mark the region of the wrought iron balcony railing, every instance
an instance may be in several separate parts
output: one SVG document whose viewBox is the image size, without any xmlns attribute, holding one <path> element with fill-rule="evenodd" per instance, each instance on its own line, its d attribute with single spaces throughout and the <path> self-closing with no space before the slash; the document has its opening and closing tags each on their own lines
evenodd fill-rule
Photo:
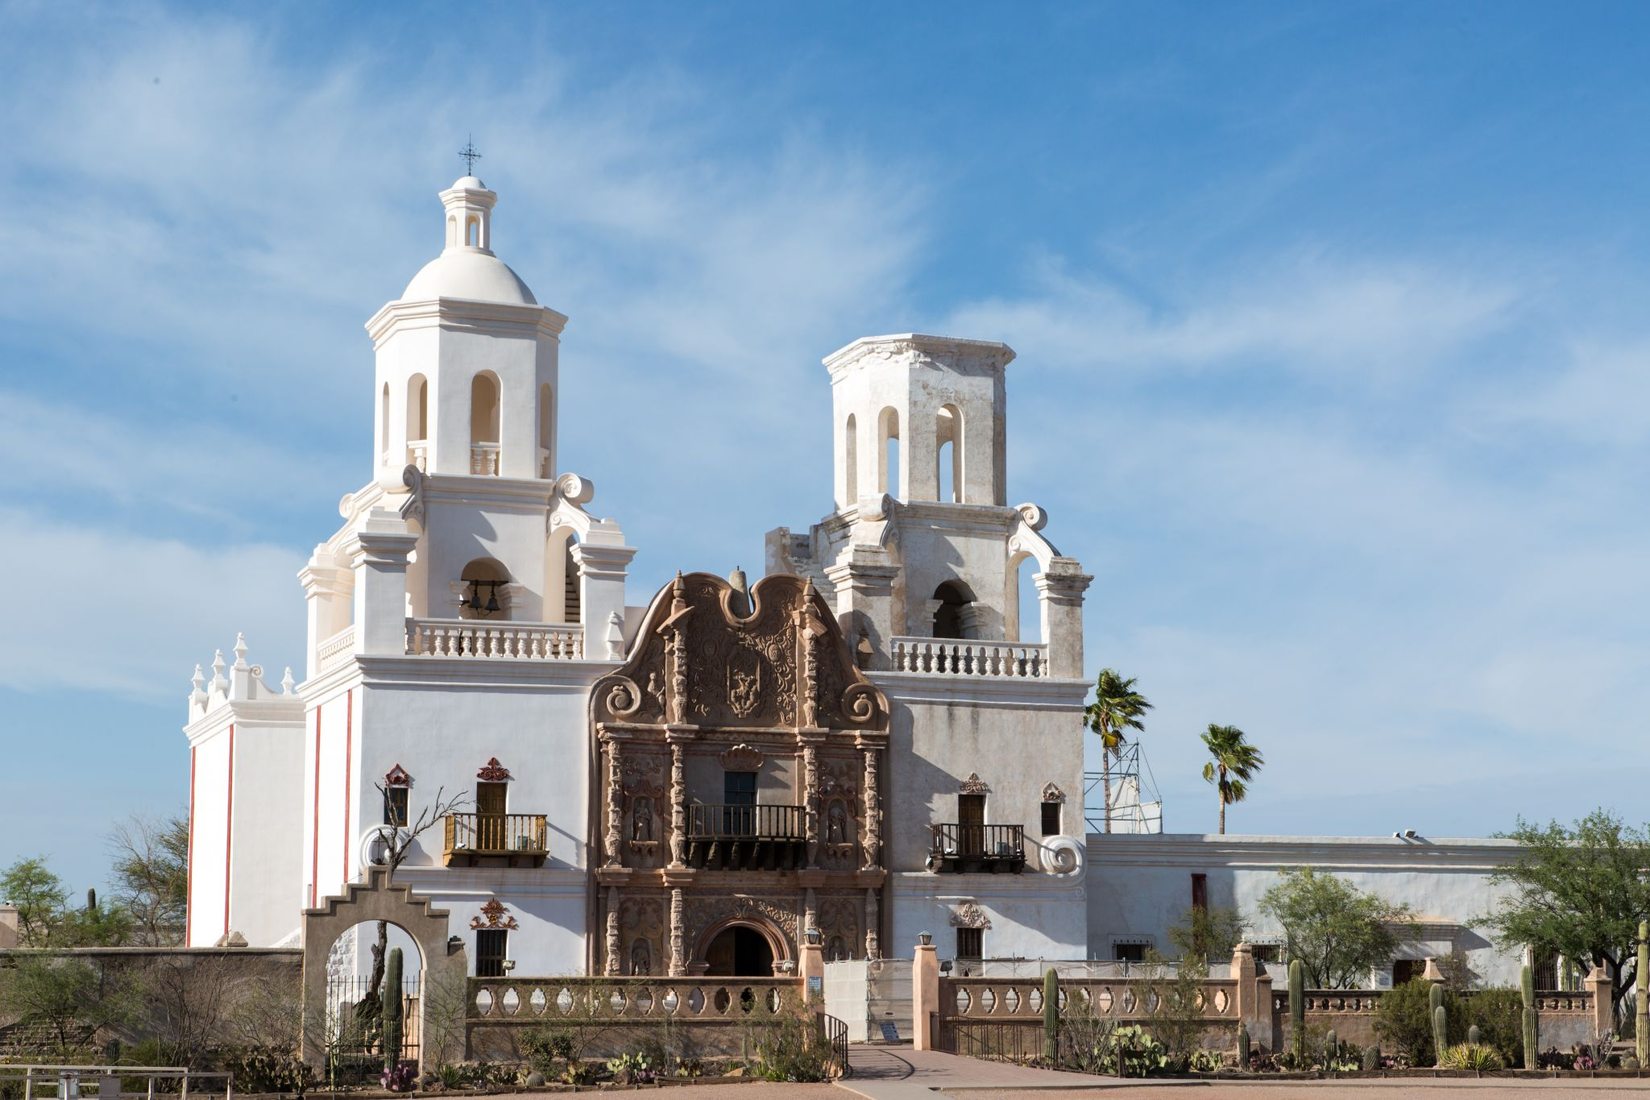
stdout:
<svg viewBox="0 0 1650 1100">
<path fill-rule="evenodd" d="M 510 866 L 542 866 L 548 854 L 548 833 L 546 816 L 541 814 L 510 814 L 456 813 L 447 815 L 445 822 L 444 863 L 448 865 L 473 866 L 483 863 L 494 864 L 502 862 Z"/>
<path fill-rule="evenodd" d="M 695 804 L 687 807 L 688 859 L 690 866 L 729 869 L 785 869 L 802 865 L 806 833 L 804 807 L 796 805 Z"/>
<path fill-rule="evenodd" d="M 945 823 L 931 825 L 931 848 L 928 864 L 930 870 L 951 872 L 1002 871 L 1020 872 L 1025 866 L 1024 828 L 1019 825 L 993 825 Z"/>
</svg>

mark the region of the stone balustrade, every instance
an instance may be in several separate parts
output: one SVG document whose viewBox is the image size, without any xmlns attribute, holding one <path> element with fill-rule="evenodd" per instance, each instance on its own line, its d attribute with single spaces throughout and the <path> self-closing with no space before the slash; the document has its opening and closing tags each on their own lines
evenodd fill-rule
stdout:
<svg viewBox="0 0 1650 1100">
<path fill-rule="evenodd" d="M 943 639 L 895 636 L 890 641 L 890 655 L 894 671 L 964 677 L 997 678 L 1043 678 L 1049 675 L 1048 646 L 1014 642 Z"/>
<path fill-rule="evenodd" d="M 584 660 L 584 629 L 579 625 L 477 620 L 407 619 L 405 655 L 416 656 L 538 660 Z"/>
<path fill-rule="evenodd" d="M 316 666 L 318 672 L 324 672 L 345 660 L 353 652 L 356 630 L 352 624 L 317 645 Z"/>
<path fill-rule="evenodd" d="M 495 443 L 472 443 L 471 448 L 470 474 L 482 476 L 497 476 L 499 472 L 500 444 Z"/>
</svg>

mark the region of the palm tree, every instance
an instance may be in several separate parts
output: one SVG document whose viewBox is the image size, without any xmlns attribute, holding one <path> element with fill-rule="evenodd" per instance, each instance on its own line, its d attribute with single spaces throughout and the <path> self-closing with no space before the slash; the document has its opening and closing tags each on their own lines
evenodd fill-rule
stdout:
<svg viewBox="0 0 1650 1100">
<path fill-rule="evenodd" d="M 1086 726 L 1100 737 L 1102 749 L 1104 814 L 1104 832 L 1111 833 L 1111 800 L 1110 767 L 1112 758 L 1120 756 L 1126 729 L 1143 730 L 1142 714 L 1153 706 L 1135 688 L 1136 678 L 1123 678 L 1115 669 L 1107 668 L 1099 672 L 1095 690 L 1095 700 L 1085 708 Z"/>
<path fill-rule="evenodd" d="M 1211 723 L 1201 739 L 1214 759 L 1203 766 L 1203 779 L 1216 785 L 1219 798 L 1219 834 L 1225 834 L 1226 805 L 1244 800 L 1247 794 L 1247 786 L 1265 762 L 1259 749 L 1246 742 L 1243 731 L 1234 726 L 1222 726 Z"/>
</svg>

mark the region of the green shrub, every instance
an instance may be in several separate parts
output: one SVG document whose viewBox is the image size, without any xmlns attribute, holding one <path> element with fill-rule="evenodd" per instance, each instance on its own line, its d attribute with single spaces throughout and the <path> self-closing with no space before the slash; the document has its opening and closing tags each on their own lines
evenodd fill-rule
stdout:
<svg viewBox="0 0 1650 1100">
<path fill-rule="evenodd" d="M 821 1082 L 829 1080 L 835 1067 L 835 1052 L 819 1033 L 812 1013 L 805 1009 L 787 1006 L 760 1025 L 754 1025 L 758 1035 L 754 1043 L 756 1076 L 769 1081 L 800 1082 Z"/>
<path fill-rule="evenodd" d="M 1443 1068 L 1459 1070 L 1470 1070 L 1482 1072 L 1495 1071 L 1504 1068 L 1505 1063 L 1494 1047 L 1480 1043 L 1461 1043 L 1448 1048 L 1439 1063 Z"/>
<path fill-rule="evenodd" d="M 1506 1065 L 1523 1065 L 1522 996 L 1519 989 L 1512 987 L 1499 987 L 1477 991 L 1462 999 L 1461 1010 L 1467 1023 L 1478 1028 L 1480 1041 L 1484 1045 L 1494 1048 Z"/>
<path fill-rule="evenodd" d="M 233 1087 L 237 1092 L 293 1094 L 301 1097 L 313 1084 L 313 1070 L 291 1051 L 269 1046 L 248 1046 L 235 1048 L 225 1052 L 222 1061 L 222 1068 L 231 1074 Z"/>
<path fill-rule="evenodd" d="M 1408 1058 L 1412 1065 L 1432 1065 L 1436 1063 L 1432 1027 L 1432 983 L 1424 980 L 1412 980 L 1384 992 L 1379 1000 L 1375 1029 L 1377 1036 Z M 1449 1025 L 1449 1035 L 1446 1041 L 1458 1039 L 1465 1031 L 1461 999 L 1448 990 L 1440 990 Z"/>
</svg>

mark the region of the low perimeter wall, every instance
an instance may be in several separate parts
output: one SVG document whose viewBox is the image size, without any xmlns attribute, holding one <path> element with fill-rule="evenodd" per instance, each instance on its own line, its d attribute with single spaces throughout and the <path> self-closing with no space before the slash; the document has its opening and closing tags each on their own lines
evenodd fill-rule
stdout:
<svg viewBox="0 0 1650 1100">
<path fill-rule="evenodd" d="M 536 1033 L 562 1029 L 579 1033 L 587 1057 L 610 1057 L 650 1042 L 674 1046 L 695 1057 L 749 1056 L 751 1043 L 778 1015 L 799 1009 L 803 1003 L 803 981 L 799 978 L 726 978 L 569 977 L 565 978 L 470 979 L 465 1022 L 466 1057 L 477 1060 L 524 1061 L 528 1040 Z"/>
<path fill-rule="evenodd" d="M 912 979 L 917 1049 L 937 1049 L 984 1057 L 1031 1058 L 1042 1053 L 1043 983 L 1034 977 L 941 977 L 932 947 L 918 946 Z M 1227 976 L 1204 979 L 1198 1001 L 1205 1050 L 1235 1049 L 1239 1023 L 1246 1026 L 1256 1050 L 1280 1050 L 1291 1038 L 1287 990 L 1273 990 L 1273 978 L 1254 959 L 1248 945 L 1240 945 Z M 1073 968 L 1051 963 L 1060 972 L 1060 1016 L 1064 1019 L 1075 1013 L 1120 1024 L 1150 1025 L 1161 1017 L 1167 975 L 1067 976 Z M 1538 991 L 1541 1048 L 1567 1049 L 1577 1042 L 1593 1042 L 1612 1027 L 1611 983 L 1599 970 L 1584 982 L 1584 991 Z M 1374 1028 L 1382 990 L 1309 990 L 1305 992 L 1305 1025 L 1311 1032 L 1336 1031 L 1338 1039 L 1361 1046 L 1378 1043 Z"/>
</svg>

